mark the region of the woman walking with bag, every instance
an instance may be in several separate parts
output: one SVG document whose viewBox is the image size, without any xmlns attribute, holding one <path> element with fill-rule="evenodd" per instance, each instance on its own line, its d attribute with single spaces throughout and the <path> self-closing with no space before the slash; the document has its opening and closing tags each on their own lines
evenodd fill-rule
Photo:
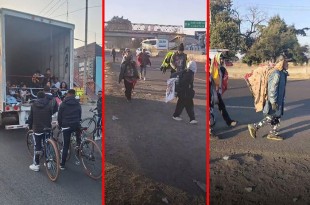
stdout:
<svg viewBox="0 0 310 205">
<path fill-rule="evenodd" d="M 186 109 L 187 113 L 190 118 L 190 124 L 195 124 L 199 123 L 195 120 L 194 106 L 193 97 L 194 99 L 195 92 L 193 88 L 194 76 L 197 70 L 197 66 L 195 61 L 189 61 L 185 70 L 173 74 L 174 77 L 179 76 L 179 81 L 176 87 L 177 95 L 178 99 L 175 111 L 173 115 L 173 119 L 177 121 L 181 121 L 183 119 L 180 116 L 184 108 Z"/>
</svg>

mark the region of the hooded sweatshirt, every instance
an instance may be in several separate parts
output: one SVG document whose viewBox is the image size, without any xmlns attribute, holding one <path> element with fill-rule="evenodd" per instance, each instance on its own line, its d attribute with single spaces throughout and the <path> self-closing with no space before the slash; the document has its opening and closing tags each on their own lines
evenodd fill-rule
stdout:
<svg viewBox="0 0 310 205">
<path fill-rule="evenodd" d="M 49 100 L 45 98 L 42 98 L 37 100 L 32 104 L 29 117 L 28 120 L 30 130 L 31 129 L 36 133 L 43 133 L 43 129 L 46 128 L 51 128 L 52 116 L 51 108 L 49 102 Z"/>
<path fill-rule="evenodd" d="M 74 98 L 76 97 L 74 96 L 69 96 L 64 99 L 59 108 L 58 115 L 58 123 L 60 127 L 74 127 L 79 126 L 81 119 L 81 113 L 82 111 L 81 106 L 78 100 Z"/>
<path fill-rule="evenodd" d="M 50 106 L 51 106 L 53 110 L 52 111 L 54 115 L 58 110 L 58 105 L 55 98 L 54 97 L 51 93 L 45 93 L 45 97 L 49 100 Z"/>
</svg>

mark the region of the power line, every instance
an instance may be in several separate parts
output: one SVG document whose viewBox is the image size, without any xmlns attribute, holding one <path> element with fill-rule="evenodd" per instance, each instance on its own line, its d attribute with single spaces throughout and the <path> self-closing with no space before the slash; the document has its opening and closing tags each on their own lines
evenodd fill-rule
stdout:
<svg viewBox="0 0 310 205">
<path fill-rule="evenodd" d="M 85 7 L 80 9 L 74 10 L 68 13 L 69 14 L 84 10 L 85 8 Z M 67 15 L 67 13 L 63 13 L 65 14 L 61 14 L 56 16 L 51 17 L 53 18 L 62 16 Z M 87 7 L 90 8 L 95 8 L 102 7 L 102 5 L 96 5 L 98 6 Z"/>
<path fill-rule="evenodd" d="M 66 3 L 66 0 L 64 2 L 55 9 L 54 10 L 53 12 L 48 15 L 50 16 L 57 10 Z M 67 13 L 66 12 L 66 14 L 67 14 Z"/>
<path fill-rule="evenodd" d="M 54 8 L 55 8 L 56 5 L 62 1 L 60 0 L 56 2 L 48 11 L 43 14 L 46 15 Z"/>
<path fill-rule="evenodd" d="M 280 9 L 284 10 L 301 11 L 306 11 L 310 10 L 310 7 L 308 6 L 298 6 L 284 5 L 268 4 L 247 4 L 243 5 L 238 5 L 238 7 L 254 7 L 252 6 L 256 7 L 269 9 L 274 10 L 272 9 L 282 10 Z"/>
<path fill-rule="evenodd" d="M 39 13 L 39 14 L 45 10 L 45 9 L 49 7 L 49 4 L 50 6 L 52 2 L 53 4 L 54 0 L 51 0 L 53 1 L 49 1 L 51 2 L 47 4 Z"/>
</svg>

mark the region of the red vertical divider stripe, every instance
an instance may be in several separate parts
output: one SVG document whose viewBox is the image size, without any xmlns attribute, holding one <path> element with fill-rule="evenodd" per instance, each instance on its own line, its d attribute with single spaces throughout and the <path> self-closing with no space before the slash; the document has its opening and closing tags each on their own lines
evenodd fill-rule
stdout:
<svg viewBox="0 0 310 205">
<path fill-rule="evenodd" d="M 210 131 L 209 133 L 210 127 L 210 109 L 209 81 L 210 71 L 209 73 L 210 67 L 209 57 L 210 41 L 210 0 L 206 0 L 206 12 L 207 16 L 206 21 L 206 44 L 205 48 L 206 52 L 206 184 L 207 188 L 206 195 L 206 204 L 209 205 L 210 203 Z"/>
<path fill-rule="evenodd" d="M 104 30 L 105 21 L 104 12 L 105 4 L 104 0 L 102 0 L 102 43 L 102 94 L 103 92 L 102 99 L 102 140 L 101 138 L 102 142 L 102 204 L 105 205 L 105 68 L 105 43 L 104 45 L 105 39 L 105 35 Z"/>
</svg>

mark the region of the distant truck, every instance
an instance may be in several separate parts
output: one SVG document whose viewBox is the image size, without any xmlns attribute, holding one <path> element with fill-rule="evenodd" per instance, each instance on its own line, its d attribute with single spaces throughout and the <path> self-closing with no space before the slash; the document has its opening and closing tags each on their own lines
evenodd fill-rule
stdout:
<svg viewBox="0 0 310 205">
<path fill-rule="evenodd" d="M 176 46 L 175 42 L 170 42 L 166 39 L 145 39 L 147 40 L 143 40 L 141 43 L 142 48 L 146 48 L 148 50 L 155 50 L 153 49 L 160 50 L 167 50 L 175 47 Z"/>
<path fill-rule="evenodd" d="M 39 16 L 34 15 L 8 9 L 2 8 L 0 10 L 0 101 L 0 125 L 8 129 L 17 129 L 27 127 L 26 120 L 28 119 L 30 108 L 30 104 L 26 103 L 16 102 L 11 101 L 12 97 L 7 93 L 7 89 L 14 89 L 18 93 L 20 88 L 7 88 L 7 82 L 10 81 L 11 85 L 23 82 L 27 85 L 27 90 L 34 93 L 41 89 L 32 87 L 32 83 L 31 78 L 37 69 L 44 75 L 46 68 L 50 68 L 54 76 L 58 77 L 60 82 L 65 81 L 72 89 L 73 85 L 73 69 L 74 64 L 73 53 L 74 49 L 73 45 L 74 25 Z"/>
</svg>

